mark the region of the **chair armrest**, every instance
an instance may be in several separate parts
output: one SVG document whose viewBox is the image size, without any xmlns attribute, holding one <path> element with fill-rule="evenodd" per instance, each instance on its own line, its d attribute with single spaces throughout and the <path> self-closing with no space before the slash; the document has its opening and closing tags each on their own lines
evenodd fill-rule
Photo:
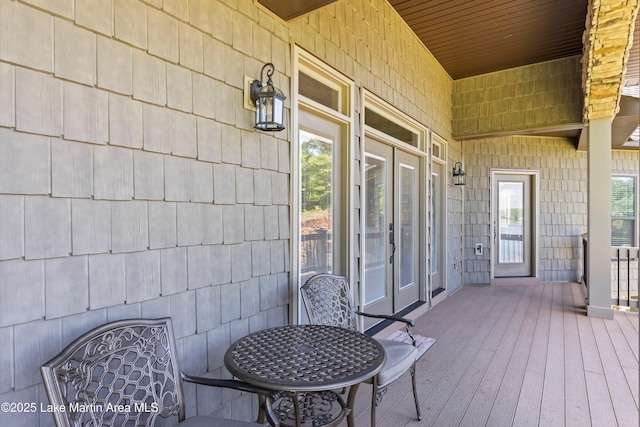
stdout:
<svg viewBox="0 0 640 427">
<path fill-rule="evenodd" d="M 194 376 L 182 372 L 181 375 L 184 381 L 208 386 L 228 388 L 246 392 L 255 393 L 263 396 L 270 397 L 275 400 L 280 394 L 276 391 L 253 385 L 247 383 L 242 381 L 236 380 L 215 379 L 211 378 Z"/>
<path fill-rule="evenodd" d="M 413 327 L 415 326 L 415 322 L 414 320 L 392 315 L 373 314 L 356 311 L 356 314 L 372 318 L 377 318 L 389 320 L 396 321 L 404 323 L 409 327 Z"/>
<path fill-rule="evenodd" d="M 281 397 L 281 392 L 276 391 L 253 385 L 247 383 L 239 380 L 235 380 L 215 379 L 211 378 L 194 376 L 181 372 L 182 379 L 187 382 L 209 386 L 234 389 L 240 391 L 254 393 L 258 395 L 260 408 L 257 423 L 264 424 L 267 420 L 270 425 L 281 426 L 273 409 L 273 403 Z"/>
<path fill-rule="evenodd" d="M 415 322 L 414 320 L 392 315 L 372 314 L 356 311 L 356 314 L 361 315 L 366 317 L 383 319 L 401 322 L 405 324 L 405 329 L 412 342 L 413 347 L 417 347 L 417 343 L 415 338 L 409 327 L 415 327 Z"/>
</svg>

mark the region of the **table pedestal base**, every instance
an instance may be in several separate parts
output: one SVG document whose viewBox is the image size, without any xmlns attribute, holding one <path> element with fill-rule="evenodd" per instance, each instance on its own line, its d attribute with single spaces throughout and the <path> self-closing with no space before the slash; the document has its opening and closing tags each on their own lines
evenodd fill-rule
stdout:
<svg viewBox="0 0 640 427">
<path fill-rule="evenodd" d="M 302 427 L 337 426 L 350 412 L 341 396 L 332 391 L 323 391 L 321 392 L 312 392 L 284 393 L 283 397 L 273 402 L 272 409 L 274 415 L 282 427 Z"/>
</svg>

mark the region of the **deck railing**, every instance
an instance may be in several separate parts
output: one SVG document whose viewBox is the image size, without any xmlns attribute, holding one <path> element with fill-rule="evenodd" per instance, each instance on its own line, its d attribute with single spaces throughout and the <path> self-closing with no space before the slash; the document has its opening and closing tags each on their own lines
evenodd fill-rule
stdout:
<svg viewBox="0 0 640 427">
<path fill-rule="evenodd" d="M 639 249 L 636 247 L 612 247 L 612 304 L 622 307 L 633 307 L 638 308 L 638 269 Z"/>
<path fill-rule="evenodd" d="M 628 307 L 638 309 L 639 265 L 640 251 L 638 247 L 611 247 L 611 305 L 617 307 Z M 583 247 L 583 282 L 588 289 L 587 279 L 588 275 L 587 238 L 584 234 L 582 239 Z"/>
<path fill-rule="evenodd" d="M 324 273 L 329 271 L 331 262 L 330 258 L 332 241 L 330 231 L 324 228 L 317 228 L 314 233 L 301 235 L 300 247 L 301 261 L 301 272 L 304 273 L 312 272 L 317 273 Z"/>
</svg>

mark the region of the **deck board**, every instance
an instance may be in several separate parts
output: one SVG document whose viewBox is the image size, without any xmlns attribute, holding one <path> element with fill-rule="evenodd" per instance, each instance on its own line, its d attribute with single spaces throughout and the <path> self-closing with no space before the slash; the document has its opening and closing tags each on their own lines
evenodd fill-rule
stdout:
<svg viewBox="0 0 640 427">
<path fill-rule="evenodd" d="M 520 392 L 520 396 L 514 418 L 514 425 L 523 426 L 533 426 L 538 425 L 538 420 L 540 416 L 540 410 L 542 402 L 542 392 L 544 384 L 544 377 L 548 353 L 549 333 L 551 321 L 551 300 L 553 292 L 553 286 L 548 286 L 543 288 L 542 302 L 538 314 L 531 348 L 528 357 L 525 373 Z"/>
<path fill-rule="evenodd" d="M 619 426 L 637 426 L 638 419 L 636 406 L 623 370 L 615 351 L 614 344 L 607 330 L 605 323 L 615 323 L 610 321 L 600 319 L 593 322 L 593 328 L 595 336 L 602 337 L 597 342 L 598 352 L 603 362 L 603 369 L 609 392 L 609 397 L 613 406 Z"/>
<path fill-rule="evenodd" d="M 416 419 L 410 376 L 406 374 L 390 386 L 377 411 L 377 427 L 416 426 L 554 426 L 638 426 L 638 314 L 616 312 L 613 321 L 587 317 L 581 289 L 577 283 L 545 283 L 537 285 L 498 285 L 465 287 L 417 319 L 415 333 L 436 338 L 437 342 L 417 364 L 418 389 L 424 418 L 420 423 Z M 356 427 L 370 426 L 371 386 L 361 385 L 354 405 Z"/>
<path fill-rule="evenodd" d="M 523 293 L 517 304 L 512 306 L 511 316 L 508 321 L 506 329 L 492 359 L 490 364 L 473 396 L 459 425 L 472 427 L 484 424 L 488 418 L 494 401 L 507 370 L 512 353 L 515 349 L 520 330 L 523 326 L 527 309 L 530 303 L 530 299 L 526 297 L 527 293 Z M 528 291 L 532 290 L 531 286 Z"/>
<path fill-rule="evenodd" d="M 584 374 L 584 366 L 580 344 L 580 336 L 578 327 L 577 316 L 585 317 L 583 312 L 576 315 L 576 310 L 572 310 L 571 307 L 574 302 L 574 294 L 571 287 L 567 286 L 563 286 L 564 320 L 564 325 L 565 337 L 564 341 L 565 355 L 564 368 L 565 390 L 571 391 L 565 394 L 565 418 L 567 426 L 586 426 L 590 424 L 589 412 L 584 410 L 589 404 L 586 389 L 586 382 Z M 579 298 L 583 298 L 580 294 Z"/>
<path fill-rule="evenodd" d="M 451 319 L 451 325 L 441 347 L 439 342 L 427 352 L 435 351 L 442 355 L 422 374 L 421 367 L 425 357 L 420 362 L 418 370 L 418 388 L 421 393 L 421 407 L 426 425 L 432 425 L 439 412 L 446 406 L 446 402 L 464 373 L 469 366 L 479 348 L 488 335 L 496 320 L 495 315 L 503 308 L 507 301 L 491 298 L 481 292 L 475 300 L 476 305 L 468 307 L 463 316 L 457 319 L 453 310 L 445 315 Z M 379 426 L 397 426 L 398 422 L 403 423 L 415 418 L 415 405 L 411 393 L 410 381 L 402 384 L 399 393 L 406 394 L 391 411 L 384 412 L 384 408 L 379 407 Z M 473 315 L 478 315 L 484 322 L 473 322 Z M 431 380 L 438 379 L 430 385 L 423 383 L 423 379 Z M 429 331 L 430 336 L 434 335 L 435 331 Z"/>
<path fill-rule="evenodd" d="M 636 407 L 638 406 L 639 378 L 638 360 L 633 350 L 638 348 L 638 335 L 635 340 L 629 341 L 620 328 L 620 322 L 603 322 L 612 341 L 614 350 L 620 363 L 624 377 L 632 393 L 633 400 Z M 618 317 L 616 320 L 626 319 Z M 628 324 L 628 319 L 624 322 Z"/>
<path fill-rule="evenodd" d="M 639 353 L 640 351 L 639 340 L 638 323 L 640 322 L 635 321 L 631 321 L 634 317 L 630 316 L 616 316 L 615 320 L 621 332 L 625 337 L 628 343 L 629 343 L 629 347 L 633 353 L 637 363 L 640 359 Z M 634 318 L 637 319 L 637 316 Z"/>
<path fill-rule="evenodd" d="M 476 354 L 472 355 L 473 359 L 467 371 L 463 373 L 461 379 L 458 383 L 450 396 L 445 408 L 440 413 L 433 424 L 448 425 L 458 425 L 464 416 L 495 354 L 496 350 L 503 338 L 514 312 L 514 308 L 520 300 L 519 296 L 513 294 L 499 312 L 500 316 L 496 318 L 496 323 L 492 331 L 484 340 L 480 342 L 480 347 Z"/>
<path fill-rule="evenodd" d="M 548 332 L 548 342 L 543 387 L 540 415 L 540 424 L 547 426 L 564 426 L 565 412 L 565 395 L 564 391 L 565 377 L 565 367 L 564 362 L 566 358 L 566 354 L 564 344 L 565 338 L 563 287 L 563 285 L 551 285 L 553 291 L 552 298 L 550 324 Z"/>
</svg>

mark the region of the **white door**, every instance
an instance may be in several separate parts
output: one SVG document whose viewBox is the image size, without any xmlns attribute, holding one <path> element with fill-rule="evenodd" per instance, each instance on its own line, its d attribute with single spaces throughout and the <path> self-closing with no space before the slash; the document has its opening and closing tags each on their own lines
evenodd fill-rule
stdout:
<svg viewBox="0 0 640 427">
<path fill-rule="evenodd" d="M 534 276 L 534 238 L 533 229 L 535 218 L 533 208 L 533 175 L 527 174 L 510 174 L 502 173 L 494 175 L 494 203 L 493 222 L 494 237 L 493 248 L 494 277 L 525 277 Z"/>
<path fill-rule="evenodd" d="M 367 311 L 384 314 L 396 313 L 419 299 L 420 270 L 419 266 L 420 252 L 419 197 L 420 164 L 419 157 L 367 137 L 365 149 L 365 167 L 364 252 L 362 257 L 364 262 L 364 307 Z"/>
</svg>

